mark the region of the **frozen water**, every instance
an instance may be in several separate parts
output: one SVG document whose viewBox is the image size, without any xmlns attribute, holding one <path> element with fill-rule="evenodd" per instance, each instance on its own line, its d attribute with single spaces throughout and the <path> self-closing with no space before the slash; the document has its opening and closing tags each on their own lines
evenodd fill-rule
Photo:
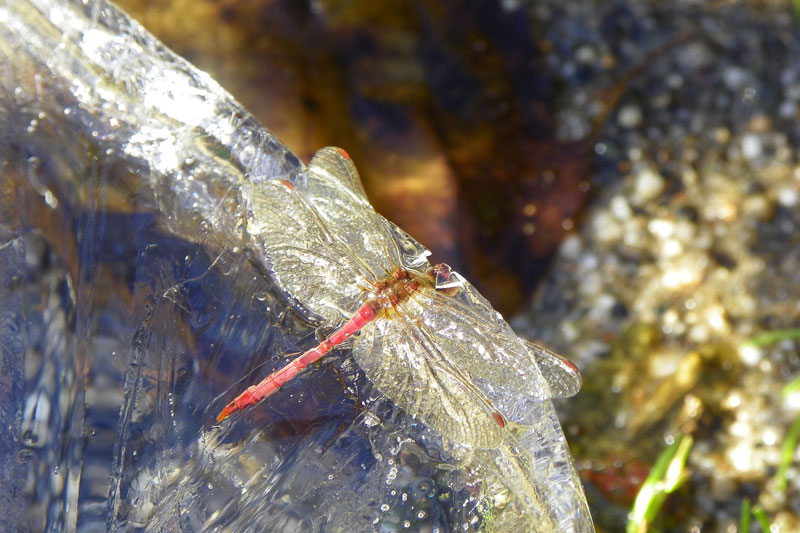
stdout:
<svg viewBox="0 0 800 533">
<path fill-rule="evenodd" d="M 0 530 L 76 530 L 395 531 L 505 528 L 591 531 L 591 521 L 552 406 L 547 400 L 530 403 L 532 427 L 520 427 L 497 449 L 474 451 L 451 444 L 382 397 L 344 349 L 316 370 L 303 374 L 267 402 L 220 428 L 213 419 L 232 394 L 282 364 L 286 355 L 313 345 L 318 323 L 285 298 L 284 290 L 265 275 L 269 263 L 244 240 L 242 186 L 280 178 L 302 186 L 305 175 L 302 163 L 209 78 L 169 52 L 139 26 L 106 2 L 0 0 L 0 323 L 2 420 Z M 232 381 L 243 374 L 247 384 Z"/>
</svg>

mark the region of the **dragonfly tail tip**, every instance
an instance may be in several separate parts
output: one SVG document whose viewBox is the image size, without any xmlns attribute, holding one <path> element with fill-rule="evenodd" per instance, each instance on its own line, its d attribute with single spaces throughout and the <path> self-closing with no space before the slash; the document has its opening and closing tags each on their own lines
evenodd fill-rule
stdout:
<svg viewBox="0 0 800 533">
<path fill-rule="evenodd" d="M 228 406 L 227 406 L 223 409 L 217 417 L 217 423 L 219 423 L 228 418 L 233 411 L 233 410 L 229 404 Z"/>
</svg>

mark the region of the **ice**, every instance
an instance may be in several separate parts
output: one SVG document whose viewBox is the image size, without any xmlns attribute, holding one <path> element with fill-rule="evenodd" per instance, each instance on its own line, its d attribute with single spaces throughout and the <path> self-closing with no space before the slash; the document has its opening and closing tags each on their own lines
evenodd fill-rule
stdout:
<svg viewBox="0 0 800 533">
<path fill-rule="evenodd" d="M 0 496 L 0 529 L 9 530 L 15 523 L 16 510 L 23 507 L 23 487 L 20 481 L 26 477 L 27 464 L 30 458 L 30 451 L 23 447 L 23 437 L 19 421 L 19 413 L 24 404 L 25 360 L 27 340 L 25 333 L 25 301 L 22 294 L 13 292 L 14 286 L 20 282 L 25 271 L 24 258 L 24 248 L 21 241 L 3 233 L 3 243 L 0 247 L 0 353 L 2 357 L 0 361 L 0 397 L 8 407 L 0 409 L 0 422 L 2 426 L 0 433 L 0 479 L 5 488 Z"/>
<path fill-rule="evenodd" d="M 87 531 L 120 530 L 331 531 L 471 530 L 509 527 L 591 532 L 591 520 L 551 403 L 545 400 L 528 405 L 533 426 L 515 428 L 515 436 L 495 449 L 476 451 L 454 445 L 391 403 L 373 386 L 344 348 L 295 380 L 268 401 L 219 427 L 213 419 L 232 394 L 283 364 L 287 356 L 315 344 L 319 323 L 268 276 L 269 261 L 246 240 L 243 192 L 276 178 L 302 186 L 306 167 L 210 78 L 174 55 L 111 4 L 95 1 L 0 0 L 0 320 L 1 374 L 0 529 Z"/>
</svg>

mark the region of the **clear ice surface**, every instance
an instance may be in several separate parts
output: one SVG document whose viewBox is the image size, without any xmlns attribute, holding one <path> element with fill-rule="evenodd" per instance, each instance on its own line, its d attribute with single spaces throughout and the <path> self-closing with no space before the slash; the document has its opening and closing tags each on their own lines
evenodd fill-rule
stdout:
<svg viewBox="0 0 800 533">
<path fill-rule="evenodd" d="M 306 193 L 307 167 L 205 74 L 189 66 L 111 4 L 96 1 L 0 0 L 0 365 L 0 418 L 4 430 L 0 436 L 0 530 L 125 530 L 168 531 L 446 531 L 450 530 L 593 531 L 588 509 L 552 404 L 541 390 L 505 410 L 527 425 L 509 424 L 500 444 L 484 449 L 450 441 L 386 398 L 344 348 L 295 380 L 266 402 L 216 427 L 213 419 L 233 394 L 285 363 L 287 355 L 310 348 L 347 303 L 333 302 L 315 312 L 275 276 L 266 250 L 254 245 L 247 225 L 252 192 L 279 179 Z M 387 226 L 401 252 L 418 247 L 400 230 Z M 279 199 L 266 197 L 280 214 Z"/>
</svg>

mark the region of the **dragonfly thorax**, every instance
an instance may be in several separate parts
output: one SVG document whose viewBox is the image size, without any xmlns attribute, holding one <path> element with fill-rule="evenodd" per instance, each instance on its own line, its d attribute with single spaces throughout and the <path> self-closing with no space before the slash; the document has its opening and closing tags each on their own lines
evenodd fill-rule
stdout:
<svg viewBox="0 0 800 533">
<path fill-rule="evenodd" d="M 424 280 L 410 272 L 402 268 L 398 268 L 388 277 L 375 283 L 371 292 L 372 299 L 377 302 L 380 308 L 389 308 L 394 307 L 406 300 L 415 292 L 421 288 Z"/>
</svg>

